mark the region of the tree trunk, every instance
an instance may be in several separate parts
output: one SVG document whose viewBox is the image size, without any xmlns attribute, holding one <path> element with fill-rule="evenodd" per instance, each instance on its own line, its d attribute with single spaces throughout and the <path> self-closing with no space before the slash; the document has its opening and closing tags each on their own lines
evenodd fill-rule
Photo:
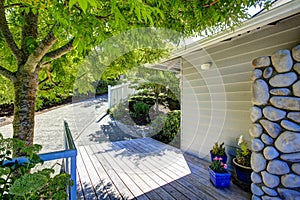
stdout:
<svg viewBox="0 0 300 200">
<path fill-rule="evenodd" d="M 21 140 L 25 141 L 27 146 L 33 144 L 34 132 L 34 120 L 35 112 L 36 98 L 36 94 L 38 86 L 38 69 L 33 73 L 31 73 L 20 70 L 17 73 L 17 81 L 14 82 L 15 97 L 14 104 L 14 113 L 13 130 L 14 128 L 13 138 L 21 139 Z M 15 154 L 16 155 L 20 154 L 17 151 Z"/>
</svg>

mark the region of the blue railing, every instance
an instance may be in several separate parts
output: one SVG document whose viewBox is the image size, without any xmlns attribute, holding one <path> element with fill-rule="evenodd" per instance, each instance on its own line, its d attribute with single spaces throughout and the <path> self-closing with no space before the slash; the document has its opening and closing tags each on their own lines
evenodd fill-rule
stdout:
<svg viewBox="0 0 300 200">
<path fill-rule="evenodd" d="M 69 197 L 69 200 L 76 200 L 76 162 L 77 150 L 73 139 L 67 122 L 64 119 L 64 134 L 65 146 L 65 150 L 41 154 L 39 154 L 40 158 L 44 161 L 48 161 L 62 159 L 64 160 L 63 164 L 64 170 L 66 173 L 70 174 L 74 184 L 69 189 L 67 192 Z M 23 157 L 18 157 L 20 158 L 14 158 L 10 161 L 6 161 L 9 162 L 15 162 L 17 159 L 19 163 L 26 162 L 28 162 L 28 159 Z"/>
<path fill-rule="evenodd" d="M 77 150 L 69 128 L 68 124 L 64 119 L 64 132 L 65 146 L 65 150 L 61 151 L 52 152 L 48 153 L 40 154 L 40 158 L 44 161 L 48 161 L 60 159 L 64 159 L 64 169 L 66 173 L 70 174 L 74 184 L 70 188 L 68 192 L 69 196 L 69 200 L 76 200 L 76 180 L 77 182 L 76 175 L 76 162 Z"/>
</svg>

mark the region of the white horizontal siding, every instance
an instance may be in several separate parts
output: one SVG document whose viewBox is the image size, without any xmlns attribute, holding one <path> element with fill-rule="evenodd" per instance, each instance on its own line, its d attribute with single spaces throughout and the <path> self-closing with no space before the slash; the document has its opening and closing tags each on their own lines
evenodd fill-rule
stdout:
<svg viewBox="0 0 300 200">
<path fill-rule="evenodd" d="M 251 63 L 254 58 L 265 55 L 269 56 L 277 50 L 284 49 L 290 49 L 300 43 L 300 16 L 295 16 L 291 18 L 281 21 L 274 25 L 270 25 L 243 35 L 207 48 L 198 50 L 183 57 L 182 78 L 182 130 L 181 145 L 182 149 L 198 155 L 200 157 L 207 157 L 214 142 L 219 141 L 223 141 L 230 146 L 235 146 L 237 137 L 242 134 L 250 141 L 250 137 L 248 131 L 250 124 L 249 112 L 252 96 L 250 75 L 252 70 Z M 212 68 L 207 71 L 201 71 L 200 65 L 207 62 L 213 62 Z"/>
</svg>

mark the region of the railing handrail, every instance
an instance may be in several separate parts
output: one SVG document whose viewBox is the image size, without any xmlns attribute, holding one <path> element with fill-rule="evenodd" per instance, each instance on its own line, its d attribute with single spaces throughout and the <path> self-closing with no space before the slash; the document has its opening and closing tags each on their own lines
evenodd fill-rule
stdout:
<svg viewBox="0 0 300 200">
<path fill-rule="evenodd" d="M 66 143 L 66 149 L 71 150 L 76 150 L 76 148 L 73 138 L 71 134 L 71 132 L 69 128 L 69 126 L 66 120 L 64 118 L 64 128 Z"/>
</svg>

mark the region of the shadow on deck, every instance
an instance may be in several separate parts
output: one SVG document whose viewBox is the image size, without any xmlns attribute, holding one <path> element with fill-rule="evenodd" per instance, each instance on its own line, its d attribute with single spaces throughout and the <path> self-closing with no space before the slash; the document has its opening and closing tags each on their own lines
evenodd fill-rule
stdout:
<svg viewBox="0 0 300 200">
<path fill-rule="evenodd" d="M 137 139 L 107 143 L 102 143 L 86 146 L 78 146 L 77 169 L 78 176 L 77 189 L 77 199 L 156 199 L 178 199 L 182 200 L 187 199 L 250 199 L 250 194 L 243 191 L 235 185 L 231 183 L 230 188 L 219 189 L 215 188 L 209 180 L 209 174 L 207 170 L 209 163 L 188 154 L 183 153 L 178 149 L 164 144 L 150 138 Z"/>
</svg>

